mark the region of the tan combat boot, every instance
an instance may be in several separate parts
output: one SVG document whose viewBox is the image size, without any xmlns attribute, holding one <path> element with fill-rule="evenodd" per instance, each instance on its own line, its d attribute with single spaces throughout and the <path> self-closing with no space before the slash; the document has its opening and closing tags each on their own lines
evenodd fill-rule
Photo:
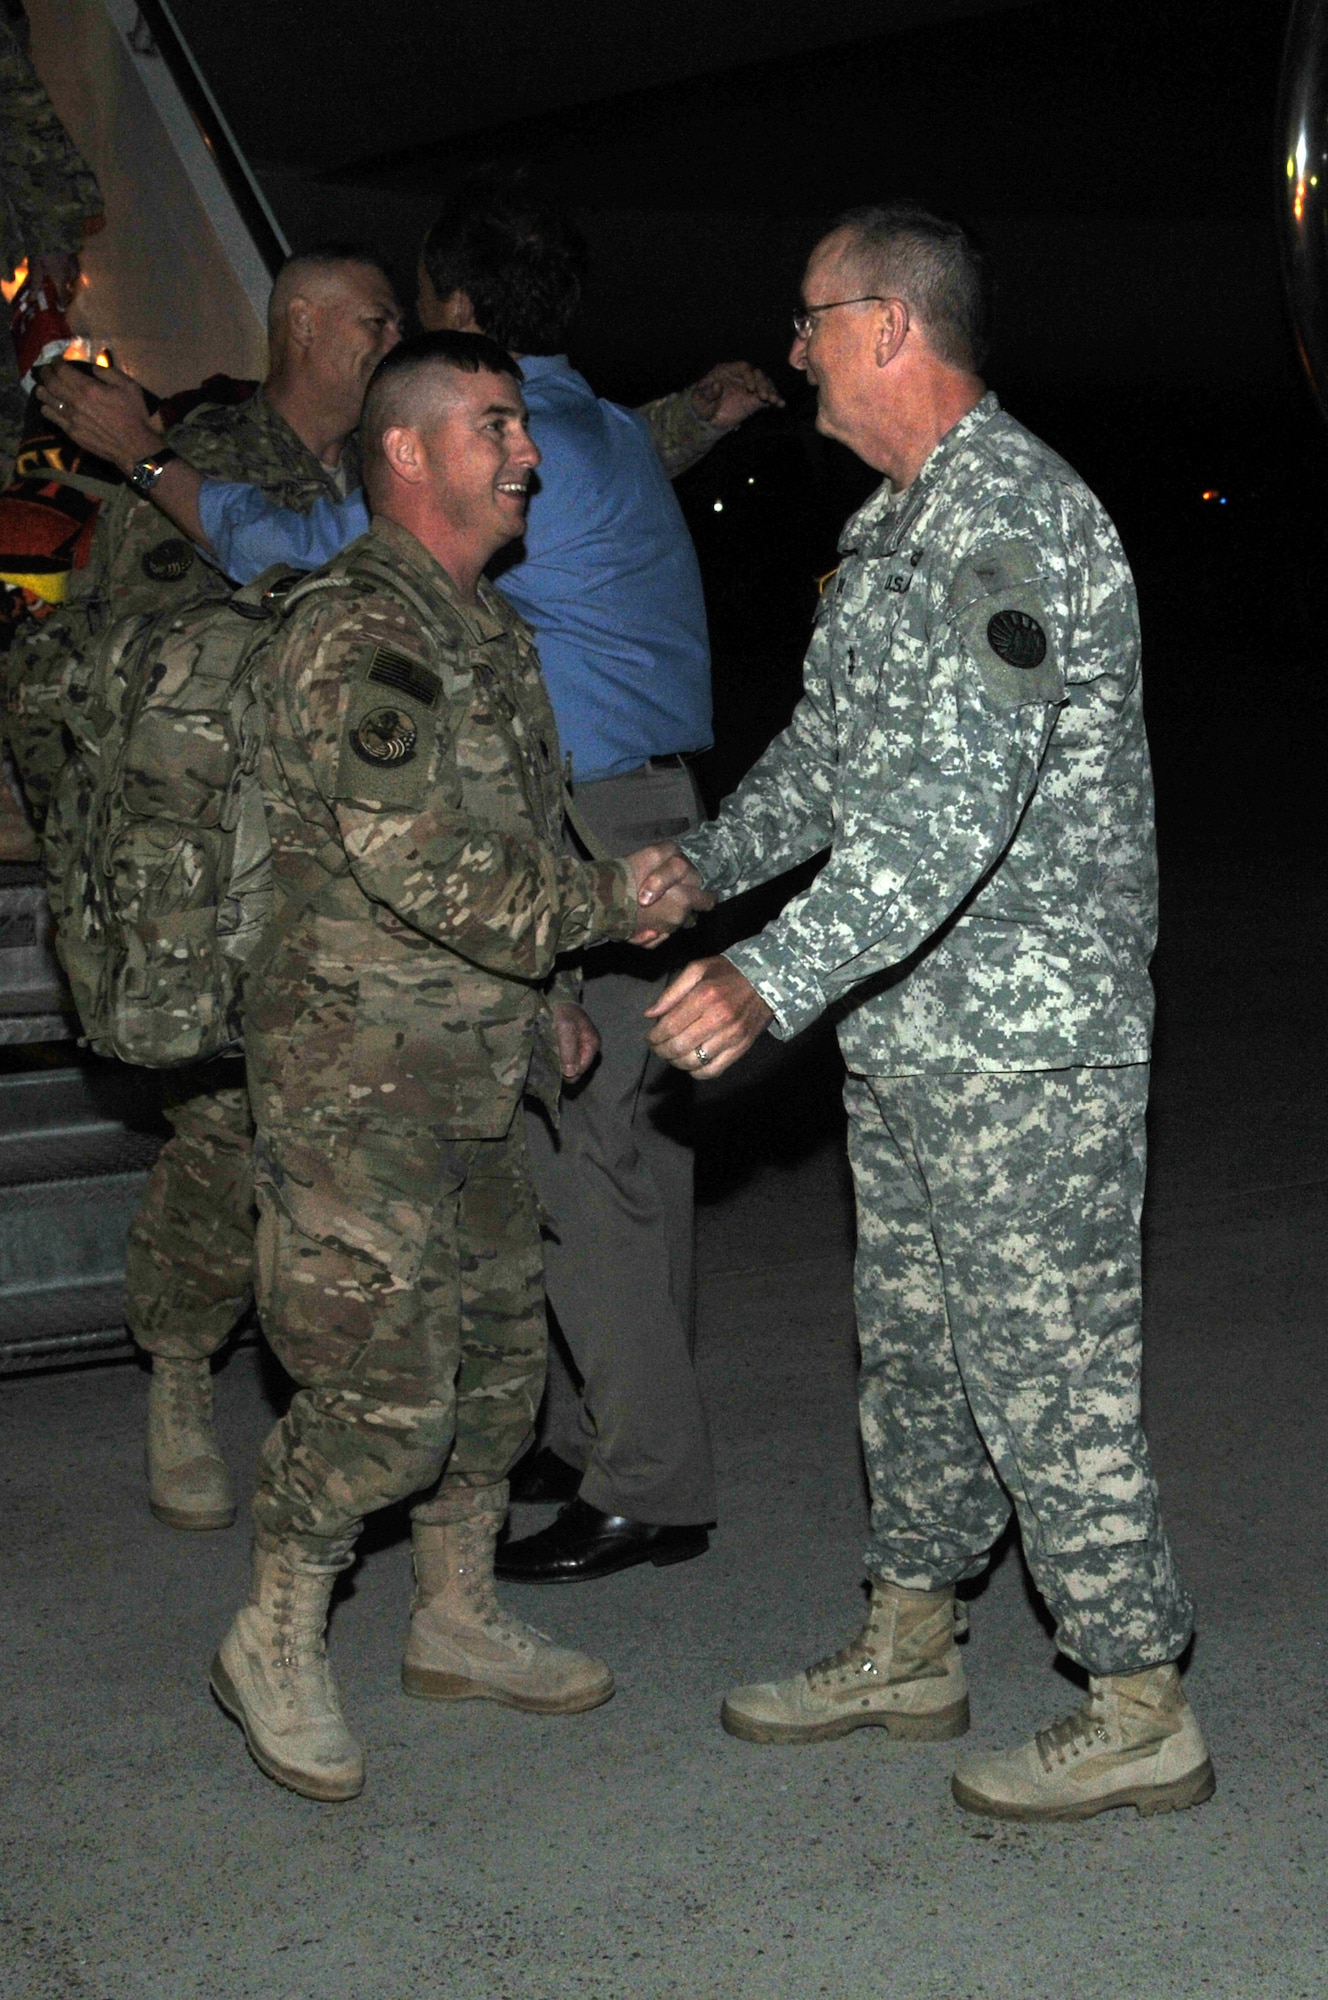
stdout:
<svg viewBox="0 0 1328 2000">
<path fill-rule="evenodd" d="M 955 1610 L 953 1586 L 931 1591 L 908 1590 L 874 1578 L 869 1618 L 861 1634 L 837 1653 L 787 1681 L 738 1687 L 724 1701 L 720 1720 L 729 1734 L 757 1743 L 799 1744 L 834 1739 L 864 1726 L 879 1726 L 898 1739 L 934 1741 L 961 1736 L 970 1726 L 966 1676 L 955 1642 Z"/>
<path fill-rule="evenodd" d="M 308 1798 L 338 1802 L 355 1797 L 365 1785 L 364 1753 L 345 1725 L 324 1642 L 331 1590 L 344 1561 L 317 1564 L 284 1545 L 271 1545 L 254 1539 L 253 1580 L 249 1603 L 237 1614 L 211 1665 L 210 1685 L 221 1706 L 242 1725 L 252 1758 L 269 1777 Z"/>
<path fill-rule="evenodd" d="M 1213 1766 L 1174 1665 L 1160 1665 L 1129 1676 L 1090 1677 L 1090 1694 L 1078 1710 L 1011 1752 L 962 1760 L 951 1781 L 954 1798 L 966 1810 L 996 1817 L 1027 1821 L 1084 1819 L 1116 1807 L 1134 1805 L 1142 1815 L 1182 1809 L 1206 1801 L 1216 1789 Z"/>
<path fill-rule="evenodd" d="M 613 1675 L 604 1663 L 576 1650 L 564 1648 L 508 1613 L 496 1596 L 493 1573 L 494 1545 L 507 1510 L 507 1486 L 456 1490 L 429 1507 L 433 1519 L 416 1517 L 411 1525 L 416 1586 L 401 1681 L 406 1693 L 438 1702 L 485 1698 L 539 1714 L 574 1714 L 605 1703 L 615 1691 Z"/>
<path fill-rule="evenodd" d="M 213 1384 L 209 1361 L 154 1357 L 149 1393 L 147 1455 L 151 1514 L 167 1525 L 184 1530 L 213 1530 L 231 1526 L 237 1515 L 231 1476 L 218 1448 L 213 1419 Z"/>
</svg>

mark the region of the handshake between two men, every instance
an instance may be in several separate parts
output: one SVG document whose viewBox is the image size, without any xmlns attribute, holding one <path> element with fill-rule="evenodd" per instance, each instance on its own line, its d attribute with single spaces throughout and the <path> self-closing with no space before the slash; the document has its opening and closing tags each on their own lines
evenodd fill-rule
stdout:
<svg viewBox="0 0 1328 2000">
<path fill-rule="evenodd" d="M 686 965 L 644 1015 L 654 1023 L 646 1038 L 657 1054 L 685 1072 L 716 1077 L 746 1053 L 774 1015 L 750 983 L 727 958 L 712 955 Z M 642 922 L 630 941 L 651 950 L 715 903 L 696 869 L 673 841 L 643 847 L 626 859 L 635 879 Z M 574 1081 L 589 1068 L 598 1050 L 598 1035 L 583 1009 L 562 1001 L 554 1009 L 562 1071 L 565 1080 Z"/>
</svg>

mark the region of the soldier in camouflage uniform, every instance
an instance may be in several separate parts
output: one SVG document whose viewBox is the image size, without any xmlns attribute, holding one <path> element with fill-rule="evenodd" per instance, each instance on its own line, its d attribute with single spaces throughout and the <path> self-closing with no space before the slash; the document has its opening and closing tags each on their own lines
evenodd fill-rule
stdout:
<svg viewBox="0 0 1328 2000">
<path fill-rule="evenodd" d="M 483 335 L 438 332 L 399 350 L 379 369 L 365 406 L 366 485 L 375 521 L 296 610 L 263 675 L 269 734 L 262 772 L 272 831 L 276 903 L 270 936 L 247 980 L 246 1049 L 257 1127 L 259 1297 L 266 1333 L 300 1388 L 263 1449 L 255 1507 L 254 1586 L 213 1664 L 212 1686 L 267 1774 L 312 1798 L 346 1799 L 363 1785 L 363 1756 L 343 1722 L 323 1642 L 329 1592 L 367 1513 L 412 1493 L 417 1592 L 403 1675 L 407 1691 L 433 1699 L 489 1698 L 545 1713 L 573 1713 L 609 1698 L 613 1679 L 601 1662 L 553 1644 L 506 1615 L 493 1593 L 492 1548 L 506 1508 L 506 1473 L 528 1441 L 544 1378 L 540 1240 L 519 1105 L 528 1087 L 556 1111 L 559 1073 L 580 1075 L 597 1044 L 579 1007 L 549 1001 L 556 953 L 638 933 L 636 879 L 664 848 L 621 861 L 579 861 L 565 852 L 559 740 L 529 631 L 480 574 L 494 550 L 520 535 L 537 451 L 529 437 L 514 363 Z M 674 928 L 691 904 L 674 898 L 662 928 Z"/>
<path fill-rule="evenodd" d="M 90 226 L 99 226 L 103 205 L 96 178 L 76 150 L 55 113 L 27 54 L 27 22 L 20 9 L 7 8 L 0 18 L 0 276 L 7 281 L 26 259 L 32 284 L 51 276 L 64 304 L 77 281 L 79 251 Z M 0 488 L 8 481 L 28 399 L 19 382 L 7 326 L 0 333 Z"/>
<path fill-rule="evenodd" d="M 681 974 L 656 1008 L 655 1044 L 681 1066 L 713 1076 L 739 1057 L 768 1022 L 785 1037 L 837 1006 L 857 1199 L 861 1428 L 872 1496 L 871 1615 L 862 1636 L 803 1675 L 733 1691 L 722 1713 L 730 1732 L 758 1742 L 808 1742 L 874 1723 L 903 1738 L 948 1738 L 967 1729 L 967 1691 L 955 1640 L 954 1583 L 979 1574 L 1014 1505 L 1031 1571 L 1057 1620 L 1059 1646 L 1091 1675 L 1085 1706 L 1016 1752 L 962 1763 L 954 1794 L 969 1809 L 1018 1818 L 1082 1817 L 1125 1802 L 1150 1812 L 1194 1804 L 1212 1793 L 1212 1768 L 1174 1665 L 1191 1636 L 1191 1610 L 1163 1531 L 1140 1415 L 1140 1256 L 1156 880 L 1151 785 L 1140 699 L 1138 626 L 1132 581 L 1110 520 L 1070 468 L 1006 414 L 980 381 L 981 271 L 962 231 L 906 207 L 853 212 L 811 255 L 792 358 L 818 389 L 818 424 L 889 477 L 848 525 L 812 640 L 799 710 L 714 821 L 681 843 L 708 888 L 727 897 L 828 849 L 819 877 L 763 934 Z"/>
<path fill-rule="evenodd" d="M 153 1357 L 148 1426 L 149 1501 L 156 1517 L 177 1528 L 206 1530 L 227 1526 L 236 1518 L 232 1483 L 214 1434 L 210 1363 L 252 1298 L 253 1237 L 252 1126 L 241 1063 L 235 1057 L 181 1071 L 172 1078 L 165 1109 L 174 1133 L 156 1161 L 129 1238 L 127 1319 L 136 1340 Z M 360 479 L 355 429 L 369 373 L 401 334 L 400 314 L 389 281 L 376 263 L 339 254 L 293 259 L 277 277 L 270 312 L 271 374 L 249 401 L 198 408 L 170 433 L 169 445 L 202 471 L 223 478 L 252 480 L 283 505 L 305 511 L 324 495 L 339 496 Z M 229 594 L 230 583 L 173 530 L 150 501 L 127 486 L 102 508 L 88 565 L 73 574 L 67 601 L 27 644 L 9 679 L 10 728 L 26 789 L 40 817 L 64 754 L 58 699 L 64 665 L 116 618 Z"/>
</svg>

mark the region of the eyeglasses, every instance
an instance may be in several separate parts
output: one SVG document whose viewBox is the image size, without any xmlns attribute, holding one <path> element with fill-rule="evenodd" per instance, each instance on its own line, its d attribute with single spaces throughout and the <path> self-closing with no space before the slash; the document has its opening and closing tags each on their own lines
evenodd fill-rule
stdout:
<svg viewBox="0 0 1328 2000">
<path fill-rule="evenodd" d="M 816 315 L 839 307 L 868 302 L 885 302 L 882 295 L 864 295 L 851 299 L 831 302 L 798 310 L 792 316 L 792 323 L 798 337 L 804 340 L 809 338 L 814 328 Z"/>
</svg>

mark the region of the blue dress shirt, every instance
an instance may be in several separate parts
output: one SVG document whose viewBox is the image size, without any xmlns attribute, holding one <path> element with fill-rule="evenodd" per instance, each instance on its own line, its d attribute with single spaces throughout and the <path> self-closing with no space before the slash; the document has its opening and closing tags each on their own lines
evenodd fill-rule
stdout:
<svg viewBox="0 0 1328 2000">
<path fill-rule="evenodd" d="M 524 540 L 500 556 L 494 581 L 534 629 L 564 751 L 571 753 L 575 779 L 585 782 L 623 774 L 655 756 L 705 749 L 712 741 L 708 642 L 701 579 L 690 534 L 643 417 L 597 396 L 563 356 L 528 356 L 521 361 L 531 434 L 542 454 Z M 369 519 L 361 491 L 340 502 L 321 498 L 306 515 L 281 509 L 251 486 L 207 481 L 199 498 L 201 521 L 221 567 L 242 583 L 276 562 L 316 568 L 367 529 Z"/>
</svg>

